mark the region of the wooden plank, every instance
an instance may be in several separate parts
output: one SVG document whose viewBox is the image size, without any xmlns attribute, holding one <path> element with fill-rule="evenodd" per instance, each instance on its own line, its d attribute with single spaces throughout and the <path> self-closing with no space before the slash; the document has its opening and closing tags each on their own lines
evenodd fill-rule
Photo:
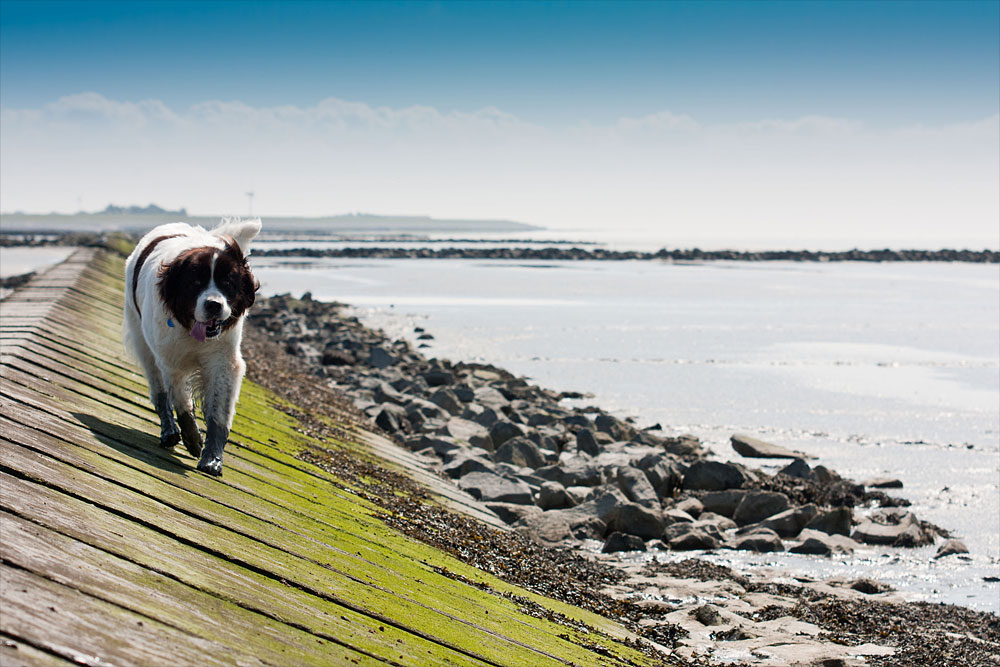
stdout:
<svg viewBox="0 0 1000 667">
<path fill-rule="evenodd" d="M 75 663 L 68 659 L 39 649 L 23 641 L 0 632 L 0 664 L 4 667 L 67 667 Z"/>
<path fill-rule="evenodd" d="M 4 613 L 0 615 L 0 631 L 23 638 L 34 645 L 84 665 L 121 664 L 146 664 L 231 665 L 235 661 L 248 665 L 262 665 L 253 655 L 241 652 L 231 656 L 221 644 L 185 633 L 149 617 L 140 615 L 29 573 L 3 564 L 0 568 L 0 594 L 4 602 Z M 134 628 L 125 642 L 121 639 L 122 628 Z"/>
<path fill-rule="evenodd" d="M 378 618 L 413 633 L 434 638 L 437 642 L 456 650 L 470 644 L 478 648 L 470 654 L 485 659 L 484 655 L 512 655 L 523 664 L 530 664 L 547 654 L 540 648 L 556 640 L 556 635 L 536 634 L 530 646 L 505 636 L 505 625 L 513 620 L 511 613 L 499 615 L 464 595 L 476 590 L 427 569 L 421 576 L 437 580 L 434 588 L 410 586 L 412 579 L 378 567 L 362 558 L 353 558 L 330 544 L 311 549 L 303 540 L 287 534 L 288 544 L 281 549 L 261 541 L 273 527 L 263 529 L 247 518 L 215 508 L 198 508 L 212 518 L 207 520 L 187 513 L 192 507 L 179 508 L 157 501 L 64 464 L 37 456 L 6 440 L 0 453 L 0 466 L 19 471 L 29 478 L 76 497 L 87 498 L 112 512 L 124 514 L 177 538 L 193 549 L 208 549 L 224 558 L 239 563 L 318 595 L 327 596 L 346 606 L 361 611 L 379 609 Z M 351 562 L 354 567 L 331 567 L 330 561 Z M 530 620 L 522 620 L 521 632 L 531 631 Z M 423 619 L 420 628 L 413 626 L 414 619 Z M 213 521 L 232 522 L 229 527 Z M 255 530 L 256 538 L 248 535 Z"/>
<path fill-rule="evenodd" d="M 435 665 L 443 664 L 474 665 L 488 664 L 460 653 L 443 651 L 441 646 L 336 602 L 332 598 L 285 585 L 277 585 L 272 578 L 206 551 L 187 548 L 168 535 L 101 509 L 97 506 L 34 483 L 0 473 L 0 501 L 6 509 L 54 531 L 182 583 L 273 619 L 293 625 L 325 639 L 342 638 L 346 644 L 362 646 L 368 652 L 388 660 L 398 655 L 402 643 L 422 658 L 420 664 Z"/>
<path fill-rule="evenodd" d="M 223 644 L 231 657 L 247 653 L 268 664 L 327 665 L 375 657 L 265 616 L 186 585 L 162 574 L 149 570 L 7 513 L 0 513 L 4 538 L 0 548 L 4 560 L 36 575 L 149 618 L 153 618 L 191 635 Z"/>
</svg>

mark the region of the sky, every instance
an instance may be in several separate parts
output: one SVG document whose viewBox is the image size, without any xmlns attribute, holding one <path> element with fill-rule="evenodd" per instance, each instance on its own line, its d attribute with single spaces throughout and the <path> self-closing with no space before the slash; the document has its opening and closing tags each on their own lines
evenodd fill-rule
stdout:
<svg viewBox="0 0 1000 667">
<path fill-rule="evenodd" d="M 627 231 L 669 238 L 812 242 L 857 240 L 859 244 L 1000 246 L 1000 2 L 342 2 L 4 2 L 0 3 L 0 210 L 32 212 L 98 210 L 110 203 L 184 207 L 196 214 L 246 214 L 248 190 L 253 190 L 255 214 L 307 216 L 351 212 L 515 220 L 555 228 Z"/>
</svg>

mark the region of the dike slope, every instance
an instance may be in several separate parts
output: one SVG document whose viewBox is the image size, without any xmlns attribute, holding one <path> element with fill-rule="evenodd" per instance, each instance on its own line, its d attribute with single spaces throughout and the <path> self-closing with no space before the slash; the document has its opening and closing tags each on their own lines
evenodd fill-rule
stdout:
<svg viewBox="0 0 1000 667">
<path fill-rule="evenodd" d="M 104 249 L 86 248 L 33 279 L 0 304 L 0 635 L 0 665 L 110 664 L 433 665 L 646 665 L 659 659 L 619 625 L 603 617 L 511 585 L 390 527 L 391 511 L 373 501 L 366 474 L 339 474 L 335 466 L 310 464 L 336 457 L 406 474 L 417 483 L 397 487 L 400 503 L 442 504 L 484 522 L 492 519 L 475 501 L 414 466 L 410 455 L 331 407 L 318 416 L 248 381 L 244 383 L 222 479 L 201 475 L 181 446 L 172 452 L 157 448 L 157 419 L 147 399 L 144 379 L 124 357 L 120 341 L 124 259 Z"/>
</svg>

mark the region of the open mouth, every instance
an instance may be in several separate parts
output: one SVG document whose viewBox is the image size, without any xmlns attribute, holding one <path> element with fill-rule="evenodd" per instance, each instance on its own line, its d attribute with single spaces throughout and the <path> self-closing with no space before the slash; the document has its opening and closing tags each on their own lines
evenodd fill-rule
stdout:
<svg viewBox="0 0 1000 667">
<path fill-rule="evenodd" d="M 190 335 L 200 342 L 204 342 L 207 339 L 213 338 L 217 336 L 221 333 L 222 324 L 221 320 L 213 319 L 206 322 L 196 321 L 190 331 Z"/>
</svg>

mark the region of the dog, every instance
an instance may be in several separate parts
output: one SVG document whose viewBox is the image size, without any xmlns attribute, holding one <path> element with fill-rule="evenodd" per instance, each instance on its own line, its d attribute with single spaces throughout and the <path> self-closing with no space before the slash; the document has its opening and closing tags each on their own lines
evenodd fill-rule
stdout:
<svg viewBox="0 0 1000 667">
<path fill-rule="evenodd" d="M 226 220 L 210 231 L 183 223 L 164 224 L 153 229 L 141 239 L 126 261 L 123 342 L 140 365 L 149 385 L 150 399 L 160 420 L 160 447 L 171 449 L 182 439 L 188 452 L 199 459 L 197 469 L 213 476 L 221 476 L 223 451 L 229 435 L 246 366 L 240 349 L 245 316 L 259 288 L 247 262 L 250 244 L 261 230 L 261 220 Z M 194 393 L 200 396 L 206 428 L 204 444 L 194 417 Z"/>
</svg>

